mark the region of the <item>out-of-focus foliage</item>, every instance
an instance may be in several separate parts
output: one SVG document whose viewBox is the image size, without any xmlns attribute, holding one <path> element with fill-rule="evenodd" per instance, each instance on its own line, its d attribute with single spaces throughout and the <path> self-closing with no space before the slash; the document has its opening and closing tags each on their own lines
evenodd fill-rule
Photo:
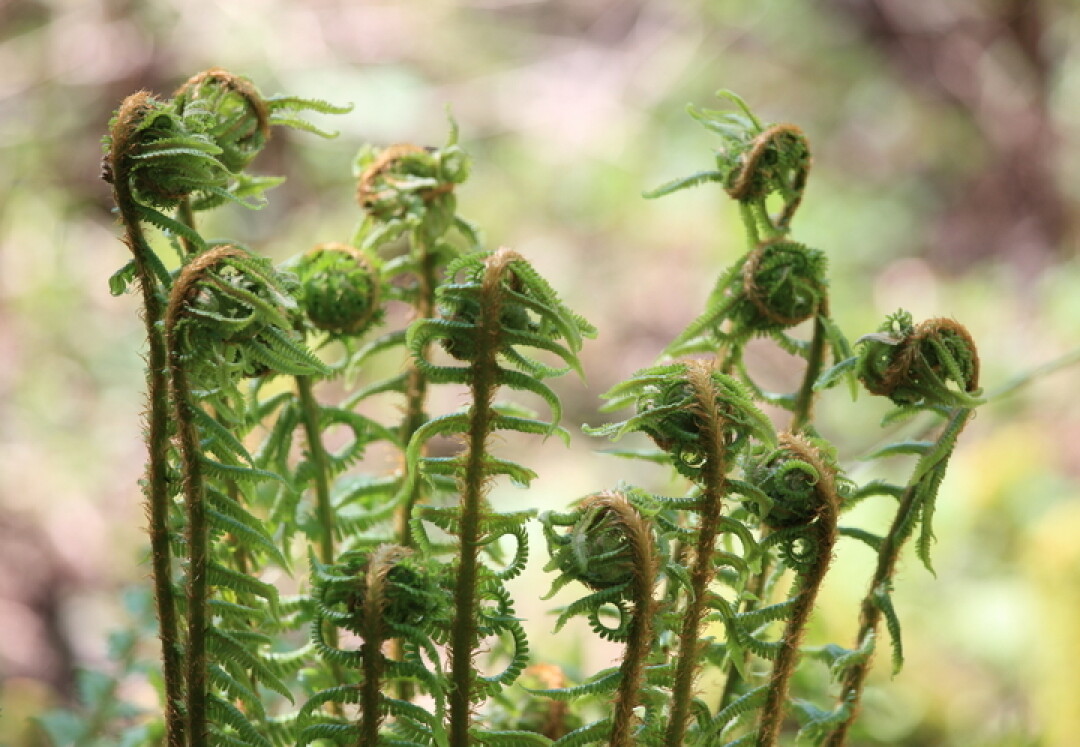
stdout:
<svg viewBox="0 0 1080 747">
<path fill-rule="evenodd" d="M 589 389 L 568 380 L 559 390 L 570 422 L 595 421 L 596 394 L 646 364 L 695 317 L 718 269 L 739 255 L 733 209 L 712 190 L 685 193 L 684 199 L 644 202 L 639 192 L 695 168 L 711 139 L 686 127 L 680 109 L 721 87 L 739 90 L 766 118 L 800 122 L 817 147 L 810 195 L 800 214 L 800 239 L 827 253 L 832 270 L 831 313 L 845 328 L 872 333 L 881 317 L 904 305 L 917 317 L 962 318 L 979 344 L 988 394 L 1015 376 L 1080 345 L 1080 274 L 1074 240 L 1066 231 L 1052 247 L 1038 244 L 1037 204 L 1011 230 L 1001 229 L 1002 192 L 983 171 L 1024 154 L 1019 144 L 1047 138 L 1053 148 L 1041 173 L 1013 164 L 1030 194 L 1045 195 L 1049 173 L 1065 226 L 1076 222 L 1080 60 L 1073 44 L 1080 20 L 1072 4 L 1040 2 L 937 4 L 925 16 L 903 3 L 787 0 L 681 3 L 605 0 L 378 2 L 254 0 L 133 3 L 101 0 L 11 0 L 0 4 L 0 600 L 0 744 L 40 744 L 26 718 L 79 698 L 75 667 L 116 672 L 107 655 L 107 632 L 129 626 L 116 591 L 146 578 L 146 567 L 135 565 L 144 522 L 137 483 L 143 461 L 134 391 L 142 389 L 134 297 L 110 298 L 106 279 L 125 256 L 99 175 L 100 138 L 109 114 L 130 90 L 172 91 L 191 71 L 219 64 L 260 81 L 260 87 L 355 103 L 354 113 L 334 120 L 340 139 L 294 149 L 276 132 L 256 170 L 289 174 L 251 234 L 242 211 L 223 210 L 207 221 L 280 257 L 351 232 L 355 212 L 348 164 L 360 141 L 441 143 L 449 105 L 479 169 L 457 198 L 495 244 L 525 251 L 602 334 L 582 357 Z M 965 432 L 936 506 L 937 582 L 909 557 L 894 604 L 905 609 L 905 676 L 892 683 L 884 666 L 876 669 L 856 739 L 860 744 L 1069 744 L 1079 731 L 1080 637 L 1080 413 L 1074 368 L 1047 376 L 984 408 Z M 562 511 L 571 497 L 620 478 L 641 482 L 627 463 L 552 444 L 530 458 L 552 460 L 534 484 L 533 501 Z M 852 608 L 864 593 L 866 550 L 842 544 L 808 643 L 853 638 Z M 615 659 L 615 651 L 581 651 L 571 621 L 557 638 L 541 638 L 551 624 L 523 603 L 539 656 L 575 660 L 586 673 Z M 820 426 L 848 457 L 873 451 L 877 423 L 853 421 L 841 397 L 831 397 L 819 414 Z M 123 703 L 154 703 L 146 680 L 135 674 L 118 681 Z M 898 52 L 897 26 L 927 46 L 918 66 Z M 767 379 L 784 365 L 749 346 L 747 361 Z M 1028 35 L 1051 73 L 1046 79 L 1024 61 Z M 972 226 L 989 227 L 982 254 L 970 254 Z M 991 33 L 995 17 L 1031 34 Z M 1045 112 L 1042 124 L 1016 113 Z M 537 583 L 533 568 L 518 583 Z"/>
</svg>

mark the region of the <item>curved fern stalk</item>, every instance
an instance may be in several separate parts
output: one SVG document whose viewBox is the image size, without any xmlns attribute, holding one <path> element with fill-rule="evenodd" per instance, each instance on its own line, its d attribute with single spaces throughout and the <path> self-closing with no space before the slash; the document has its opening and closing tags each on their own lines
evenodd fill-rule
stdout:
<svg viewBox="0 0 1080 747">
<path fill-rule="evenodd" d="M 693 394 L 693 412 L 699 428 L 702 460 L 701 481 L 702 490 L 699 513 L 700 520 L 690 577 L 691 588 L 682 629 L 679 636 L 679 657 L 672 685 L 672 701 L 666 737 L 667 744 L 683 744 L 690 713 L 693 685 L 699 666 L 700 629 L 708 595 L 708 587 L 715 572 L 713 557 L 716 540 L 720 530 L 720 517 L 726 488 L 724 483 L 731 456 L 727 434 L 734 424 L 727 415 L 730 399 L 721 387 L 725 384 L 706 365 L 688 365 L 686 379 Z"/>
<path fill-rule="evenodd" d="M 108 173 L 113 185 L 114 199 L 126 232 L 125 240 L 131 250 L 143 305 L 143 315 L 148 344 L 147 371 L 147 395 L 149 402 L 147 421 L 148 460 L 144 487 L 149 509 L 152 571 L 162 652 L 167 741 L 170 747 L 184 747 L 184 726 L 180 705 L 183 687 L 175 605 L 173 600 L 171 557 L 168 522 L 170 495 L 167 474 L 168 430 L 168 400 L 167 357 L 164 342 L 156 326 L 163 316 L 160 281 L 154 267 L 160 263 L 149 246 L 141 227 L 131 186 L 128 166 L 131 150 L 138 147 L 137 137 L 147 113 L 154 105 L 148 93 L 142 92 L 129 97 L 119 109 L 110 127 L 110 149 L 107 155 Z"/>
<path fill-rule="evenodd" d="M 501 518 L 487 508 L 486 491 L 493 475 L 507 474 L 526 483 L 533 474 L 520 466 L 490 457 L 486 444 L 492 431 L 503 429 L 546 435 L 556 432 L 561 407 L 556 396 L 539 378 L 563 372 L 540 364 L 518 350 L 530 346 L 559 356 L 570 368 L 581 370 L 577 357 L 583 337 L 594 334 L 592 327 L 563 306 L 547 283 L 516 253 L 503 248 L 491 255 L 465 254 L 447 268 L 448 277 L 463 279 L 440 286 L 439 299 L 444 318 L 417 321 L 410 327 L 407 342 L 418 367 L 431 382 L 468 384 L 473 402 L 468 412 L 433 420 L 417 430 L 409 444 L 407 459 L 410 477 L 402 491 L 411 491 L 421 463 L 428 474 L 456 474 L 461 496 L 459 508 L 449 512 L 426 509 L 423 515 L 434 521 L 444 516 L 442 528 L 458 536 L 458 555 L 454 595 L 454 620 L 449 643 L 451 661 L 450 740 L 455 747 L 469 744 L 473 700 L 493 687 L 506 687 L 519 670 L 517 660 L 505 674 L 494 679 L 478 677 L 472 662 L 485 616 L 477 607 L 482 594 L 503 596 L 500 577 L 481 564 L 478 551 L 512 530 L 519 538 L 519 556 L 523 531 L 517 529 L 528 514 Z M 552 409 L 551 423 L 502 414 L 492 401 L 502 385 L 538 394 Z M 466 441 L 466 453 L 448 462 L 422 457 L 423 442 L 435 434 L 462 433 Z M 423 356 L 428 344 L 439 339 L 448 353 L 469 366 L 434 366 Z M 491 632 L 503 628 L 512 634 L 520 656 L 524 642 L 505 614 L 485 624 Z M 422 545 L 428 544 L 416 516 L 413 529 Z M 515 576 L 522 564 L 515 561 L 507 570 Z"/>
<path fill-rule="evenodd" d="M 183 494 L 187 517 L 188 576 L 186 669 L 187 733 L 191 746 L 204 745 L 210 737 L 227 739 L 230 731 L 251 740 L 259 731 L 238 709 L 211 689 L 211 684 L 243 702 L 257 719 L 263 712 L 257 696 L 237 679 L 246 668 L 253 682 L 258 679 L 289 698 L 288 688 L 265 666 L 256 650 L 270 639 L 249 630 L 243 604 L 238 611 L 221 606 L 211 613 L 209 585 L 232 590 L 240 599 L 249 594 L 264 598 L 274 612 L 276 589 L 212 559 L 212 537 L 226 530 L 254 551 L 259 548 L 283 566 L 287 563 L 259 521 L 228 496 L 233 480 L 260 481 L 270 475 L 257 469 L 236 465 L 236 457 L 253 461 L 228 426 L 242 427 L 244 402 L 237 402 L 236 381 L 257 366 L 267 366 L 282 373 L 307 374 L 325 370 L 318 361 L 292 339 L 294 303 L 271 265 L 234 245 L 225 245 L 201 253 L 182 269 L 172 289 L 164 321 L 183 478 Z M 209 415 L 202 407 L 212 406 L 226 424 Z M 208 651 L 224 666 L 210 665 Z M 203 453 L 207 449 L 223 460 L 219 462 Z M 210 488 L 216 480 L 227 486 Z"/>
<path fill-rule="evenodd" d="M 187 732 L 192 747 L 207 745 L 207 720 L 208 698 L 206 648 L 207 612 L 208 541 L 202 457 L 190 386 L 183 359 L 185 354 L 178 338 L 178 325 L 203 273 L 220 259 L 243 255 L 242 251 L 234 247 L 222 247 L 206 253 L 185 268 L 171 292 L 165 322 L 165 332 L 168 351 L 175 414 L 184 474 L 183 494 L 187 512 L 188 577 L 186 671 L 186 690 Z"/>
<path fill-rule="evenodd" d="M 860 340 L 864 347 L 858 363 L 859 377 L 871 393 L 886 396 L 904 412 L 930 411 L 945 416 L 945 423 L 935 441 L 901 444 L 881 450 L 877 454 L 914 453 L 921 455 L 906 486 L 899 494 L 898 510 L 886 535 L 878 543 L 878 560 L 867 594 L 861 604 L 856 650 L 870 648 L 884 616 L 892 640 L 894 673 L 903 663 L 899 621 L 891 602 L 893 578 L 904 542 L 918 529 L 917 553 L 927 569 L 932 571 L 929 552 L 933 539 L 932 521 L 937 494 L 958 437 L 980 402 L 979 359 L 973 339 L 963 326 L 950 319 L 931 319 L 916 325 L 908 312 L 900 311 L 889 317 L 879 331 Z M 857 715 L 865 681 L 871 662 L 870 656 L 856 657 L 842 670 L 841 690 L 836 711 L 845 714 L 832 728 L 825 743 L 831 747 L 842 747 L 846 742 L 847 732 Z M 873 492 L 891 493 L 880 485 Z"/>
<path fill-rule="evenodd" d="M 547 568 L 560 570 L 562 574 L 555 582 L 552 593 L 571 579 L 580 581 L 599 593 L 575 603 L 572 608 L 581 608 L 592 600 L 588 614 L 596 627 L 599 623 L 600 608 L 606 604 L 616 604 L 623 615 L 622 603 L 624 599 L 634 604 L 627 624 L 621 621 L 617 631 L 605 630 L 606 636 L 613 638 L 625 638 L 626 647 L 618 673 L 618 682 L 610 724 L 609 744 L 615 747 L 630 747 L 635 744 L 637 719 L 635 712 L 645 685 L 645 671 L 655 638 L 653 626 L 658 607 L 654 592 L 660 565 L 651 523 L 621 492 L 603 492 L 585 498 L 575 511 L 567 515 L 546 514 L 541 518 L 553 557 Z M 561 537 L 552 530 L 555 524 L 572 526 L 567 536 Z M 560 622 L 568 616 L 565 612 Z"/>
<path fill-rule="evenodd" d="M 458 144 L 456 125 L 451 121 L 451 132 L 445 146 L 430 149 L 403 143 L 378 150 L 368 147 L 361 150 L 355 165 L 358 200 L 366 215 L 353 242 L 366 251 L 375 251 L 402 234 L 408 236 L 409 252 L 404 261 L 388 263 L 388 279 L 406 277 L 410 282 L 399 298 L 412 305 L 414 319 L 429 319 L 436 316 L 436 290 L 446 265 L 459 251 L 448 239 L 453 230 L 463 235 L 469 251 L 478 247 L 478 241 L 474 229 L 456 214 L 455 188 L 466 180 L 469 172 L 469 159 Z M 405 397 L 404 412 L 400 426 L 400 443 L 408 444 L 413 435 L 426 421 L 427 378 L 410 358 L 404 375 L 393 384 Z M 424 483 L 416 481 L 412 492 L 406 496 L 396 515 L 397 543 L 412 547 L 411 524 L 412 509 L 423 498 Z M 404 344 L 404 336 L 399 336 L 391 344 Z"/>
<path fill-rule="evenodd" d="M 758 747 L 772 747 L 778 740 L 787 698 L 788 685 L 798 663 L 800 643 L 818 592 L 832 558 L 832 552 L 836 541 L 839 504 L 835 480 L 835 469 L 812 443 L 797 435 L 783 434 L 779 440 L 779 447 L 767 462 L 768 476 L 761 486 L 764 493 L 776 496 L 772 511 L 763 520 L 774 529 L 799 528 L 800 539 L 809 547 L 797 568 L 799 576 L 790 611 L 774 664 L 759 723 L 757 742 Z"/>
<path fill-rule="evenodd" d="M 591 434 L 617 437 L 630 430 L 644 431 L 669 455 L 676 470 L 695 482 L 701 492 L 692 509 L 698 516 L 698 526 L 689 541 L 694 547 L 687 584 L 688 599 L 678 629 L 678 658 L 673 678 L 670 714 L 664 744 L 682 744 L 686 736 L 693 698 L 693 684 L 701 665 L 700 632 L 710 597 L 709 588 L 716 571 L 716 541 L 723 530 L 722 507 L 728 491 L 727 474 L 737 455 L 754 441 L 774 444 L 776 435 L 767 417 L 754 405 L 749 392 L 731 376 L 716 371 L 712 365 L 701 360 L 657 366 L 642 370 L 604 395 L 610 409 L 635 404 L 637 413 L 625 421 L 587 430 Z"/>
</svg>

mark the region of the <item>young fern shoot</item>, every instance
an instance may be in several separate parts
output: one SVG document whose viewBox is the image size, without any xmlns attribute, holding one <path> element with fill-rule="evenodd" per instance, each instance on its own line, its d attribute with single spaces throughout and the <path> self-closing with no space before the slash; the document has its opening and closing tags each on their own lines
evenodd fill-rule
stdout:
<svg viewBox="0 0 1080 747">
<path fill-rule="evenodd" d="M 408 343 L 416 364 L 430 382 L 465 384 L 470 390 L 472 403 L 467 412 L 435 418 L 417 430 L 409 444 L 408 457 L 410 474 L 454 474 L 458 481 L 460 505 L 451 511 L 427 508 L 414 516 L 414 530 L 423 546 L 431 547 L 423 535 L 422 520 L 429 520 L 458 537 L 458 555 L 454 569 L 454 614 L 449 644 L 451 661 L 449 696 L 451 746 L 466 747 L 472 738 L 472 705 L 514 681 L 523 667 L 525 639 L 518 623 L 508 618 L 511 606 L 501 582 L 521 572 L 527 546 L 522 524 L 531 513 L 502 514 L 491 511 L 486 495 L 491 478 L 501 473 L 527 485 L 534 473 L 521 466 L 493 457 L 488 452 L 489 435 L 500 429 L 540 435 L 558 434 L 561 409 L 557 396 L 540 379 L 580 369 L 577 355 L 584 337 L 595 334 L 595 329 L 560 303 L 552 289 L 520 255 L 503 248 L 493 254 L 469 254 L 453 262 L 446 272 L 451 281 L 438 290 L 442 318 L 417 321 L 409 330 Z M 513 663 L 501 674 L 488 678 L 477 674 L 473 661 L 481 634 L 492 635 L 505 631 L 512 635 L 516 651 Z M 553 411 L 550 422 L 501 413 L 493 400 L 500 386 L 532 392 L 544 400 Z M 518 554 L 504 572 L 493 572 L 480 561 L 479 551 L 509 533 L 518 542 Z M 467 446 L 463 454 L 450 458 L 422 457 L 423 444 L 436 434 L 463 434 Z M 450 355 L 468 366 L 433 365 L 425 356 L 429 343 L 438 340 Z M 530 347 L 554 355 L 566 364 L 566 368 L 552 368 L 520 351 Z M 480 606 L 493 601 L 499 610 L 497 618 Z"/>
</svg>

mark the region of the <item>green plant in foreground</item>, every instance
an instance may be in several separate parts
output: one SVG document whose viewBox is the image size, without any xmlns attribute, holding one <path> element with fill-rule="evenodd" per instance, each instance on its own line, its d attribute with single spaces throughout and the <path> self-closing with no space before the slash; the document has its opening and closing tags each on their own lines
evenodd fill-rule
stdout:
<svg viewBox="0 0 1080 747">
<path fill-rule="evenodd" d="M 553 662 L 536 667 L 545 689 L 512 688 L 530 664 L 530 647 L 507 583 L 526 569 L 533 506 L 497 507 L 489 492 L 499 478 L 527 487 L 536 473 L 493 452 L 494 434 L 568 438 L 558 396 L 544 381 L 581 368 L 578 356 L 593 327 L 567 307 L 524 257 L 508 249 L 483 251 L 478 231 L 457 213 L 457 190 L 471 168 L 454 130 L 441 149 L 404 144 L 362 149 L 355 163 L 361 220 L 351 241 L 322 243 L 277 266 L 239 242 L 206 240 L 195 223 L 198 212 L 234 203 L 253 208 L 274 179 L 246 173 L 275 124 L 317 131 L 294 114 L 343 111 L 323 102 L 261 95 L 248 80 L 215 69 L 194 77 L 166 101 L 138 92 L 120 106 L 106 141 L 106 170 L 133 258 L 111 281 L 114 293 L 138 285 L 148 337 L 147 494 L 156 611 L 162 646 L 164 739 L 169 746 L 240 745 L 774 745 L 793 730 L 804 743 L 843 745 L 858 709 L 882 620 L 891 638 L 894 670 L 902 664 L 899 618 L 891 600 L 896 564 L 909 537 L 929 569 L 936 496 L 958 436 L 980 400 L 976 346 L 960 324 L 939 318 L 917 324 L 903 311 L 851 346 L 830 314 L 826 256 L 789 237 L 810 171 L 806 136 L 793 125 L 764 125 L 732 94 L 735 110 L 690 112 L 724 140 L 713 169 L 673 182 L 654 194 L 717 181 L 740 206 L 749 246 L 720 277 L 703 312 L 648 366 L 608 392 L 606 410 L 631 410 L 622 420 L 586 429 L 597 436 L 645 433 L 657 449 L 617 452 L 668 466 L 685 482 L 681 495 L 658 495 L 627 484 L 586 496 L 567 511 L 539 515 L 554 574 L 552 592 L 580 587 L 584 593 L 559 611 L 554 627 L 582 615 L 598 637 L 624 645 L 620 664 L 570 684 Z M 896 404 L 886 423 L 923 414 L 940 422 L 927 439 L 891 444 L 873 456 L 912 454 L 919 458 L 906 484 L 852 481 L 814 420 L 815 399 L 844 379 Z M 853 648 L 802 644 L 837 542 L 863 541 L 877 556 Z M 770 339 L 802 366 L 801 384 L 791 393 L 764 392 L 743 355 L 753 338 Z M 843 521 L 851 506 L 876 495 L 897 501 L 895 520 L 882 536 Z M 817 661 L 831 668 L 837 694 L 792 692 L 794 672 Z M 459 411 L 429 415 L 428 392 L 446 384 L 468 392 Z M 543 402 L 549 416 L 500 398 L 509 391 Z M 385 329 L 392 305 L 408 309 L 406 327 Z M 154 729 L 143 723 L 128 743 L 152 743 Z M 394 423 L 376 417 L 379 401 L 402 413 Z M 715 693 L 700 686 L 705 670 L 724 683 Z M 764 404 L 788 411 L 781 426 L 765 414 Z M 48 731 L 75 728 L 52 717 Z"/>
</svg>

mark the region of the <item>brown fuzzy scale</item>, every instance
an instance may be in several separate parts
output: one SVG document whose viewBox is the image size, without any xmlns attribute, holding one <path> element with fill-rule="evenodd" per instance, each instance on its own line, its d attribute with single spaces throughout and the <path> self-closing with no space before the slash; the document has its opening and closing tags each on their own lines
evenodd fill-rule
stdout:
<svg viewBox="0 0 1080 747">
<path fill-rule="evenodd" d="M 388 196 L 386 192 L 378 190 L 376 183 L 379 177 L 391 169 L 396 162 L 406 155 L 425 152 L 424 148 L 411 144 L 396 144 L 386 148 L 376 157 L 375 161 L 364 170 L 358 180 L 357 189 L 357 198 L 361 207 L 369 209 L 380 200 Z M 438 196 L 453 191 L 454 187 L 453 183 L 444 183 L 436 187 L 423 190 L 420 193 L 427 202 Z"/>
<path fill-rule="evenodd" d="M 945 334 L 951 334 L 960 338 L 971 353 L 973 370 L 970 380 L 964 383 L 966 391 L 973 392 L 979 389 L 980 364 L 975 342 L 966 328 L 954 320 L 946 318 L 933 318 L 924 321 L 915 327 L 914 331 L 901 342 L 888 367 L 880 379 L 876 381 L 864 380 L 865 387 L 874 395 L 891 396 L 899 387 L 903 386 L 923 354 L 923 343 L 931 338 Z"/>
<path fill-rule="evenodd" d="M 687 605 L 679 638 L 678 657 L 672 687 L 672 703 L 665 744 L 678 745 L 683 744 L 690 713 L 694 684 L 700 663 L 700 629 L 708 598 L 707 590 L 715 574 L 716 566 L 713 557 L 726 485 L 727 460 L 725 435 L 726 421 L 718 405 L 711 365 L 698 361 L 690 361 L 687 366 L 687 378 L 694 391 L 696 415 L 700 422 L 700 442 L 704 459 L 701 482 L 703 490 L 700 502 L 700 522 L 690 577 L 692 596 Z"/>
<path fill-rule="evenodd" d="M 247 79 L 229 72 L 221 68 L 215 67 L 199 73 L 192 77 L 178 88 L 174 94 L 174 99 L 181 99 L 197 89 L 207 83 L 213 83 L 237 94 L 244 100 L 255 117 L 257 126 L 257 132 L 261 135 L 264 143 L 270 136 L 270 116 L 267 103 L 252 83 Z"/>
<path fill-rule="evenodd" d="M 386 632 L 383 620 L 388 603 L 386 592 L 388 575 L 398 562 L 412 552 L 406 548 L 395 545 L 384 544 L 377 548 L 369 558 L 365 579 L 365 591 L 363 603 L 363 682 L 361 686 L 361 704 L 360 745 L 377 745 L 379 740 L 379 729 L 383 718 L 381 680 L 385 662 L 382 647 Z"/>
<path fill-rule="evenodd" d="M 481 288 L 481 309 L 476 324 L 477 354 L 471 365 L 470 386 L 472 398 L 464 473 L 461 483 L 460 555 L 454 593 L 455 614 L 450 642 L 452 684 L 449 696 L 450 720 L 450 742 L 453 747 L 465 747 L 470 744 L 469 732 L 472 713 L 473 667 L 472 660 L 478 636 L 476 625 L 476 586 L 478 578 L 478 552 L 481 539 L 480 526 L 487 485 L 486 464 L 487 441 L 492 427 L 492 402 L 499 385 L 497 359 L 501 334 L 500 321 L 504 299 L 503 287 L 511 263 L 522 259 L 518 253 L 502 248 L 486 259 Z"/>
<path fill-rule="evenodd" d="M 742 162 L 736 174 L 734 182 L 726 188 L 727 193 L 734 199 L 741 202 L 762 199 L 765 195 L 755 193 L 755 179 L 762 159 L 771 147 L 781 148 L 782 139 L 789 138 L 800 142 L 808 155 L 805 163 L 796 175 L 792 187 L 795 197 L 790 203 L 786 203 L 777 223 L 779 228 L 786 228 L 801 202 L 807 181 L 811 164 L 809 147 L 805 135 L 798 126 L 791 124 L 779 124 L 768 128 L 751 141 L 749 148 L 742 158 Z"/>
<path fill-rule="evenodd" d="M 658 559 L 655 552 L 652 532 L 649 525 L 621 493 L 607 492 L 587 498 L 581 508 L 586 511 L 594 507 L 605 509 L 615 514 L 619 525 L 624 531 L 634 570 L 632 585 L 634 612 L 630 625 L 626 648 L 620 668 L 620 677 L 612 720 L 613 726 L 609 743 L 611 747 L 632 747 L 634 726 L 637 721 L 634 712 L 642 690 L 645 664 L 652 646 L 652 622 L 657 605 L 652 593 L 658 572 Z"/>
<path fill-rule="evenodd" d="M 828 466 L 815 447 L 800 435 L 780 434 L 778 447 L 798 460 L 810 464 L 819 475 L 813 489 L 818 499 L 812 516 L 806 523 L 807 529 L 815 534 L 816 555 L 811 566 L 797 581 L 799 588 L 791 616 L 786 625 L 781 641 L 781 646 L 774 664 L 766 699 L 761 715 L 756 743 L 757 747 L 772 747 L 778 741 L 790 680 L 799 661 L 799 646 L 815 602 L 818 591 L 828 569 L 837 537 L 837 523 L 839 511 L 839 499 L 836 492 L 834 471 Z"/>
</svg>

